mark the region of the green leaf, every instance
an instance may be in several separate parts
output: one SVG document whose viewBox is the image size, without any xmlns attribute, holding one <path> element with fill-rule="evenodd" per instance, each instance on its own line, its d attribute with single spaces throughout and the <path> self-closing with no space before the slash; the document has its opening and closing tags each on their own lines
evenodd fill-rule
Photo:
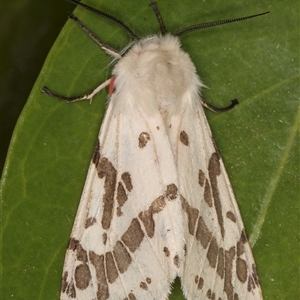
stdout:
<svg viewBox="0 0 300 300">
<path fill-rule="evenodd" d="M 219 114 L 206 113 L 231 180 L 253 250 L 265 299 L 296 299 L 300 297 L 297 279 L 299 260 L 299 233 L 297 219 L 299 211 L 299 121 L 300 113 L 297 91 L 299 93 L 299 46 L 297 5 L 288 1 L 244 1 L 240 3 L 232 0 L 211 2 L 187 0 L 177 1 L 157 1 L 168 31 L 174 32 L 188 25 L 228 18 L 244 16 L 270 10 L 270 14 L 259 18 L 191 33 L 182 37 L 183 49 L 189 53 L 203 81 L 210 88 L 202 91 L 203 97 L 214 106 L 226 106 L 230 99 L 238 98 L 241 104 L 230 112 Z M 101 91 L 93 100 L 92 104 L 83 101 L 70 104 L 55 100 L 39 91 L 45 85 L 59 93 L 69 96 L 83 94 L 110 76 L 110 58 L 72 22 L 68 20 L 51 50 L 15 128 L 1 181 L 3 277 L 5 284 L 2 288 L 3 299 L 58 299 L 65 252 L 91 157 L 105 108 L 106 91 Z M 84 0 L 89 4 L 121 19 L 139 35 L 158 32 L 159 27 L 154 14 L 148 6 L 149 2 L 129 0 L 120 2 Z M 76 16 L 102 40 L 117 49 L 122 49 L 129 41 L 127 34 L 114 24 L 78 7 L 75 11 Z M 183 299 L 178 281 L 170 299 Z"/>
</svg>

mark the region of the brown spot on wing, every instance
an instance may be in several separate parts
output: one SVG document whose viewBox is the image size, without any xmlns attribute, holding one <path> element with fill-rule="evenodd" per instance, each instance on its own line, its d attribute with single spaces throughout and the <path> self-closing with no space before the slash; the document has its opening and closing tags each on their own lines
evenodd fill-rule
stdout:
<svg viewBox="0 0 300 300">
<path fill-rule="evenodd" d="M 104 188 L 105 192 L 103 196 L 102 203 L 103 201 L 103 213 L 101 222 L 103 229 L 107 229 L 111 227 L 110 226 L 113 214 L 114 195 L 116 183 L 117 172 L 116 170 L 110 161 L 106 158 L 101 158 L 98 165 L 97 166 L 97 171 L 99 178 L 104 178 L 105 176 Z"/>
<path fill-rule="evenodd" d="M 138 143 L 139 147 L 140 148 L 144 148 L 148 142 L 149 140 L 150 142 L 150 137 L 149 133 L 145 132 L 143 132 L 139 135 L 138 139 L 139 145 Z"/>
<path fill-rule="evenodd" d="M 180 267 L 180 263 L 179 256 L 177 255 L 175 255 L 173 259 L 174 266 L 175 265 L 178 269 Z"/>
<path fill-rule="evenodd" d="M 64 272 L 62 283 L 62 292 L 67 294 L 68 296 L 72 298 L 76 298 L 76 292 L 75 287 L 73 281 L 69 282 L 67 280 L 68 274 L 67 270 L 66 272 Z"/>
<path fill-rule="evenodd" d="M 200 291 L 203 287 L 204 283 L 204 281 L 202 277 L 201 277 L 200 276 L 199 281 L 197 287 Z"/>
<path fill-rule="evenodd" d="M 65 292 L 68 284 L 67 281 L 68 273 L 66 270 L 63 274 L 62 283 L 62 292 Z"/>
<path fill-rule="evenodd" d="M 250 292 L 251 290 L 257 288 L 255 287 L 259 287 L 259 282 L 257 274 L 256 267 L 253 263 L 252 265 L 252 274 L 249 275 L 248 280 L 248 291 Z"/>
<path fill-rule="evenodd" d="M 116 266 L 114 260 L 112 252 L 107 252 L 105 255 L 105 262 L 107 278 L 108 282 L 111 284 L 116 280 L 119 274 Z"/>
<path fill-rule="evenodd" d="M 163 253 L 164 252 L 166 257 L 169 257 L 170 256 L 170 252 L 168 248 L 166 247 L 164 247 L 163 249 Z"/>
<path fill-rule="evenodd" d="M 95 223 L 96 223 L 96 219 L 93 217 L 89 217 L 91 218 L 86 219 L 85 224 L 85 228 L 87 228 L 91 226 Z"/>
<path fill-rule="evenodd" d="M 97 167 L 100 157 L 100 142 L 98 138 L 96 146 L 94 150 L 93 156 L 92 157 L 92 161 L 95 165 Z"/>
<path fill-rule="evenodd" d="M 204 282 L 203 278 L 198 276 L 197 274 L 195 277 L 195 282 L 197 286 L 197 289 L 200 290 L 203 288 Z"/>
<path fill-rule="evenodd" d="M 91 251 L 89 253 L 89 258 L 92 265 L 94 266 L 98 283 L 97 284 L 97 299 L 105 300 L 109 298 L 109 291 L 108 284 L 106 280 L 105 268 L 104 261 L 104 255 L 97 255 L 95 252 Z"/>
<path fill-rule="evenodd" d="M 200 216 L 198 220 L 198 224 L 196 232 L 196 235 L 197 241 L 198 239 L 205 250 L 208 246 L 212 238 L 212 234 L 211 232 L 206 225 L 202 217 Z"/>
<path fill-rule="evenodd" d="M 117 211 L 117 215 L 120 216 L 124 213 L 121 212 L 121 208 L 127 200 L 128 198 L 124 187 L 123 186 L 123 185 L 120 181 L 118 184 L 117 192 L 117 196 L 116 196 L 118 204 Z"/>
<path fill-rule="evenodd" d="M 178 194 L 178 189 L 176 185 L 175 184 L 171 184 L 167 186 L 166 191 L 166 198 L 170 199 L 168 200 L 173 200 L 177 198 Z"/>
<path fill-rule="evenodd" d="M 225 271 L 224 286 L 224 290 L 227 295 L 228 300 L 229 299 L 233 299 L 234 293 L 232 282 L 232 281 L 233 261 L 235 256 L 235 247 L 231 247 L 228 251 L 225 251 Z"/>
<path fill-rule="evenodd" d="M 116 198 L 118 203 L 117 212 L 117 216 L 119 216 L 123 215 L 122 211 L 122 207 L 128 199 L 127 191 L 130 192 L 133 188 L 130 175 L 128 172 L 124 172 L 121 176 L 123 183 L 118 181 L 117 194 Z M 125 183 L 125 188 L 124 186 Z"/>
<path fill-rule="evenodd" d="M 207 203 L 209 207 L 212 207 L 213 205 L 213 199 L 211 191 L 211 188 L 208 180 L 206 179 L 205 183 L 204 194 L 204 199 L 206 203 Z"/>
<path fill-rule="evenodd" d="M 153 201 L 150 206 L 148 210 L 144 211 L 139 213 L 139 218 L 142 222 L 145 228 L 147 235 L 151 238 L 154 236 L 155 224 L 153 217 L 153 214 L 158 213 L 163 210 L 163 209 L 166 205 L 165 198 L 164 196 L 160 196 L 160 197 Z"/>
<path fill-rule="evenodd" d="M 148 210 L 151 215 L 161 212 L 165 207 L 166 205 L 165 197 L 163 196 L 161 196 L 159 197 L 152 202 Z"/>
<path fill-rule="evenodd" d="M 221 234 L 223 238 L 225 233 L 223 221 L 222 211 L 222 207 L 220 199 L 218 185 L 217 181 L 217 177 L 221 174 L 220 165 L 220 158 L 217 152 L 213 153 L 209 161 L 208 169 L 209 171 L 209 176 L 213 195 L 214 203 L 219 225 L 221 230 Z"/>
<path fill-rule="evenodd" d="M 207 292 L 207 298 L 211 300 L 215 300 L 216 299 L 215 296 L 216 298 L 214 291 L 213 293 L 211 289 L 210 288 Z"/>
<path fill-rule="evenodd" d="M 180 196 L 183 210 L 187 213 L 188 217 L 188 226 L 189 232 L 191 235 L 195 235 L 195 233 L 196 223 L 199 216 L 199 212 L 198 209 L 194 208 L 192 208 L 183 196 Z"/>
<path fill-rule="evenodd" d="M 249 276 L 248 281 L 247 289 L 250 293 L 253 288 L 254 290 L 256 286 L 254 280 L 251 276 Z"/>
<path fill-rule="evenodd" d="M 245 245 L 248 241 L 248 240 L 244 229 L 243 228 L 241 235 L 240 241 L 244 243 Z"/>
<path fill-rule="evenodd" d="M 223 280 L 224 275 L 225 261 L 224 253 L 224 249 L 221 247 L 219 248 L 218 257 L 217 273 Z"/>
<path fill-rule="evenodd" d="M 212 298 L 212 293 L 211 289 L 208 289 L 207 294 L 207 298 L 210 299 Z"/>
<path fill-rule="evenodd" d="M 128 294 L 128 300 L 136 300 L 136 297 L 135 296 L 132 292 Z"/>
<path fill-rule="evenodd" d="M 253 263 L 252 265 L 252 276 L 257 286 L 259 285 L 259 282 L 257 272 L 256 267 Z"/>
<path fill-rule="evenodd" d="M 107 239 L 107 233 L 103 233 L 102 236 L 102 241 L 104 245 L 106 245 Z"/>
<path fill-rule="evenodd" d="M 83 290 L 87 288 L 91 279 L 91 274 L 89 268 L 87 264 L 81 264 L 77 266 L 75 270 L 74 275 L 75 284 L 78 289 Z"/>
<path fill-rule="evenodd" d="M 142 222 L 144 226 L 148 237 L 152 238 L 154 236 L 155 222 L 154 224 L 153 214 L 151 214 L 148 210 L 143 212 L 142 211 L 139 215 L 139 218 Z"/>
<path fill-rule="evenodd" d="M 151 284 L 152 281 L 151 278 L 147 277 L 146 280 L 147 284 Z"/>
<path fill-rule="evenodd" d="M 173 200 L 177 198 L 178 194 L 178 189 L 176 185 L 175 184 L 171 184 L 166 187 L 165 195 L 163 195 L 154 200 L 149 207 L 148 210 L 143 211 L 139 213 L 139 218 L 142 222 L 145 228 L 147 235 L 151 238 L 154 236 L 155 224 L 153 217 L 153 215 L 158 213 L 162 211 L 166 206 L 166 199 L 169 200 Z"/>
<path fill-rule="evenodd" d="M 245 283 L 247 279 L 247 265 L 245 260 L 241 258 L 238 257 L 236 261 L 236 268 L 237 278 L 243 283 Z"/>
<path fill-rule="evenodd" d="M 72 238 L 69 240 L 69 244 L 68 249 L 73 250 L 71 251 L 76 251 L 77 247 L 79 243 L 79 240 L 75 239 L 76 238 Z"/>
<path fill-rule="evenodd" d="M 218 252 L 218 247 L 216 239 L 213 237 L 211 240 L 207 253 L 207 257 L 209 262 L 209 265 L 213 268 L 215 268 L 217 264 Z"/>
<path fill-rule="evenodd" d="M 226 214 L 226 217 L 232 221 L 232 222 L 236 223 L 236 218 L 233 212 L 232 211 L 228 211 Z"/>
<path fill-rule="evenodd" d="M 242 255 L 245 251 L 245 249 L 244 245 L 247 241 L 247 238 L 246 238 L 244 230 L 243 230 L 240 238 L 238 242 L 237 243 L 237 255 L 238 257 Z"/>
<path fill-rule="evenodd" d="M 141 282 L 140 284 L 140 288 L 146 290 L 148 290 L 148 287 L 146 283 L 145 282 Z"/>
<path fill-rule="evenodd" d="M 124 172 L 121 176 L 121 178 L 123 181 L 127 190 L 128 191 L 130 192 L 133 188 L 132 182 L 131 179 L 130 173 L 126 172 Z"/>
<path fill-rule="evenodd" d="M 181 131 L 180 134 L 180 139 L 181 143 L 185 145 L 186 146 L 190 145 L 189 144 L 189 137 L 188 135 L 185 131 Z"/>
<path fill-rule="evenodd" d="M 131 252 L 135 252 L 136 250 L 140 245 L 144 237 L 144 232 L 142 231 L 140 223 L 137 218 L 134 218 L 126 231 L 122 236 L 121 239 Z"/>
<path fill-rule="evenodd" d="M 205 173 L 200 169 L 199 168 L 198 178 L 198 182 L 201 187 L 205 186 L 204 185 L 205 179 Z"/>
<path fill-rule="evenodd" d="M 132 261 L 131 257 L 129 253 L 123 244 L 119 241 L 117 241 L 113 249 L 113 255 L 115 259 L 117 266 L 118 269 L 120 273 L 124 273 L 128 268 L 128 267 Z"/>
<path fill-rule="evenodd" d="M 78 240 L 71 238 L 69 244 L 69 250 L 75 252 L 77 261 L 83 262 L 81 264 L 77 265 L 75 269 L 74 276 L 75 284 L 77 288 L 83 290 L 87 288 L 89 284 L 91 277 L 90 271 L 88 266 L 87 263 L 88 262 L 87 253 L 83 248 Z M 69 283 L 65 281 L 68 278 L 63 278 L 63 281 L 62 288 L 68 295 L 76 297 L 76 292 L 73 281 Z"/>
<path fill-rule="evenodd" d="M 77 250 L 76 254 L 77 260 L 81 261 L 85 263 L 89 260 L 87 258 L 87 254 L 86 250 L 83 249 L 80 243 L 77 244 L 77 249 L 75 250 Z"/>
</svg>

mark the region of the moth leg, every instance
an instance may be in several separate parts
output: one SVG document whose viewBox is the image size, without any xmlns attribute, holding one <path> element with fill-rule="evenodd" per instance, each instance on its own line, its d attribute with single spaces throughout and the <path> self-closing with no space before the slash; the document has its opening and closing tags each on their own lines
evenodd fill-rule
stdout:
<svg viewBox="0 0 300 300">
<path fill-rule="evenodd" d="M 208 109 L 213 112 L 218 113 L 230 110 L 235 106 L 240 103 L 237 101 L 239 100 L 235 99 L 231 100 L 231 104 L 227 106 L 222 108 L 218 108 L 212 105 L 201 99 L 201 102 L 202 106 L 206 107 Z"/>
<path fill-rule="evenodd" d="M 51 90 L 47 87 L 43 87 L 41 91 L 55 98 L 69 102 L 73 102 L 88 99 L 92 99 L 92 97 L 100 91 L 111 83 L 111 79 L 108 79 L 103 83 L 98 86 L 87 93 L 83 95 L 71 97 L 67 97 L 57 94 Z M 113 57 L 118 59 L 122 57 L 121 56 L 117 50 L 108 45 L 104 43 L 93 34 L 75 15 L 71 14 L 69 18 L 75 21 L 78 26 L 92 39 L 108 54 Z"/>
<path fill-rule="evenodd" d="M 118 51 L 112 47 L 104 43 L 89 30 L 74 14 L 72 14 L 68 17 L 73 20 L 74 20 L 79 27 L 93 40 L 108 54 L 113 57 L 119 59 L 121 58 L 119 51 Z"/>
<path fill-rule="evenodd" d="M 48 88 L 47 87 L 43 87 L 41 91 L 42 92 L 47 94 L 55 98 L 69 102 L 74 102 L 87 99 L 93 99 L 91 98 L 104 88 L 109 85 L 113 79 L 114 78 L 110 78 L 86 94 L 82 95 L 83 96 L 66 97 L 55 93 Z"/>
</svg>

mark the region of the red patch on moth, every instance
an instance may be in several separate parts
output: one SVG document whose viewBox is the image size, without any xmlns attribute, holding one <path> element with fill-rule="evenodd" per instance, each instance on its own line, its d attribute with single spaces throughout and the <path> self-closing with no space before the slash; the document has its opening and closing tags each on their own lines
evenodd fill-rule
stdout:
<svg viewBox="0 0 300 300">
<path fill-rule="evenodd" d="M 116 77 L 114 77 L 116 76 L 112 77 L 109 85 L 109 95 L 111 96 L 114 91 L 115 87 L 114 84 Z"/>
</svg>

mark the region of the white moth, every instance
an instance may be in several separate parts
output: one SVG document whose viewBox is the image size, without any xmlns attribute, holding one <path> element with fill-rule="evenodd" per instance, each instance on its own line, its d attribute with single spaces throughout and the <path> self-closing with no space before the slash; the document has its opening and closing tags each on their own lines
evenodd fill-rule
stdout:
<svg viewBox="0 0 300 300">
<path fill-rule="evenodd" d="M 188 28 L 174 35 L 167 34 L 156 6 L 152 3 L 161 25 L 162 34 L 138 39 L 120 20 L 112 19 L 127 30 L 136 40 L 122 55 L 98 40 L 74 15 L 69 16 L 108 53 L 120 59 L 113 70 L 113 77 L 85 96 L 68 98 L 55 94 L 45 87 L 43 91 L 57 98 L 71 100 L 89 99 L 105 86 L 110 85 L 111 94 L 109 103 L 99 136 L 99 140 L 92 159 L 78 210 L 64 264 L 61 299 L 100 300 L 161 300 L 169 298 L 170 287 L 176 276 L 180 277 L 184 296 L 189 300 L 199 299 L 238 300 L 262 299 L 255 264 L 238 207 L 224 166 L 214 142 L 202 106 L 209 106 L 199 97 L 199 90 L 203 85 L 189 56 L 181 48 L 178 35 L 196 29 L 216 25 L 211 23 Z M 226 24 L 234 20 L 219 21 Z"/>
</svg>

